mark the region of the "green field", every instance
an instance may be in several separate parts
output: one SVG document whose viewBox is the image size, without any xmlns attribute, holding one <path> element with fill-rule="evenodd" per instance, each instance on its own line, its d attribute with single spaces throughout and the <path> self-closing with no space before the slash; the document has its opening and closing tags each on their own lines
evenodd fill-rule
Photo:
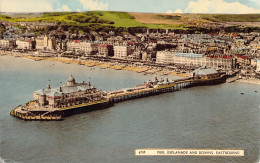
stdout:
<svg viewBox="0 0 260 163">
<path fill-rule="evenodd" d="M 116 27 L 126 27 L 124 28 L 132 27 L 136 27 L 159 28 L 164 29 L 168 28 L 181 29 L 185 29 L 185 25 L 181 25 L 159 24 L 148 24 L 137 22 L 134 17 L 129 14 L 126 12 L 101 11 L 100 11 L 92 11 L 88 12 L 79 13 L 75 12 L 57 12 L 43 13 L 42 16 L 38 15 L 34 17 L 29 15 L 16 15 L 9 17 L 11 16 L 0 15 L 0 19 L 3 20 L 13 22 L 26 21 L 33 22 L 31 21 L 42 22 L 62 22 L 60 23 L 67 25 L 65 24 L 81 25 L 79 26 L 86 25 L 97 24 L 108 25 Z"/>
<path fill-rule="evenodd" d="M 211 21 L 216 22 L 259 22 L 260 20 L 260 14 L 199 14 L 199 15 L 202 19 Z"/>
<path fill-rule="evenodd" d="M 156 29 L 189 29 L 190 22 L 227 22 L 260 22 L 260 14 L 245 14 L 241 15 L 231 14 L 177 14 L 155 14 L 151 23 L 145 23 L 140 21 L 134 17 L 130 13 L 124 12 L 102 11 L 90 11 L 88 12 L 50 12 L 34 14 L 15 14 L 11 16 L 0 15 L 0 20 L 3 20 L 13 22 L 26 21 L 33 22 L 31 21 L 42 22 L 61 22 L 61 24 L 67 28 L 69 28 L 69 26 L 83 28 L 93 30 L 105 28 L 113 29 L 114 28 L 121 28 L 138 27 Z M 170 21 L 176 22 L 170 24 L 166 22 Z M 146 19 L 147 14 L 142 16 Z M 157 22 L 160 21 L 160 23 Z"/>
</svg>

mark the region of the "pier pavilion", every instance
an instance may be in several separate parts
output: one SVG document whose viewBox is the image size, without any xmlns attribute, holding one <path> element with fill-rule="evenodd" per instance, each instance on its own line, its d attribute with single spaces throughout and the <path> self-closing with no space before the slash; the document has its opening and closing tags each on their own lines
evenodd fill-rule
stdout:
<svg viewBox="0 0 260 163">
<path fill-rule="evenodd" d="M 98 89 L 93 86 L 89 83 L 85 83 L 84 81 L 81 83 L 76 83 L 75 79 L 71 74 L 68 78 L 66 84 L 63 85 L 57 88 L 51 88 L 49 84 L 46 89 L 42 89 L 38 90 L 33 93 L 34 97 L 34 99 L 40 107 L 46 107 L 59 108 L 76 105 L 78 104 L 85 103 L 102 100 L 103 98 L 103 93 Z"/>
</svg>

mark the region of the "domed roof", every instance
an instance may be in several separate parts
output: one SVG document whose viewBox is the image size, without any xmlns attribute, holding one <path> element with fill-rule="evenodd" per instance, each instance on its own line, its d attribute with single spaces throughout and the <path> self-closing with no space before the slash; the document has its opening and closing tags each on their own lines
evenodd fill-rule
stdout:
<svg viewBox="0 0 260 163">
<path fill-rule="evenodd" d="M 67 82 L 75 82 L 75 79 L 72 75 L 71 73 L 67 80 Z"/>
</svg>

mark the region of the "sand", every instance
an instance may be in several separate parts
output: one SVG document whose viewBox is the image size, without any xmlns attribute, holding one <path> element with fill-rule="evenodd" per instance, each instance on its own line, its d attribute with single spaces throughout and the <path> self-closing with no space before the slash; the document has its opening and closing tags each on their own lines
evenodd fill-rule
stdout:
<svg viewBox="0 0 260 163">
<path fill-rule="evenodd" d="M 166 69 L 158 68 L 153 68 L 146 66 L 140 66 L 130 65 L 126 66 L 125 64 L 109 62 L 96 61 L 88 60 L 81 60 L 68 58 L 60 57 L 37 57 L 28 55 L 28 53 L 21 53 L 6 51 L 8 52 L 0 51 L 0 54 L 5 55 L 9 55 L 17 57 L 23 57 L 37 61 L 46 60 L 52 61 L 65 63 L 68 64 L 79 64 L 91 67 L 97 66 L 103 68 L 109 68 L 117 70 L 124 70 L 133 71 L 138 73 L 151 74 L 164 75 L 171 76 L 186 77 L 189 75 L 181 73 L 180 74 L 174 71 Z"/>
<path fill-rule="evenodd" d="M 260 84 L 260 79 L 240 79 L 236 81 L 246 83 L 255 84 Z"/>
</svg>

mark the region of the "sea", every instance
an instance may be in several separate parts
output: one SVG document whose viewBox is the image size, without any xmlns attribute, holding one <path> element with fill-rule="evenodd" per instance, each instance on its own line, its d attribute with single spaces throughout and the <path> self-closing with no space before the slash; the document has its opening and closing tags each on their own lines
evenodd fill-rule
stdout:
<svg viewBox="0 0 260 163">
<path fill-rule="evenodd" d="M 61 121 L 25 121 L 17 119 L 9 115 L 10 111 L 17 106 L 33 99 L 33 91 L 44 88 L 49 84 L 52 88 L 57 87 L 65 83 L 68 76 L 72 73 L 77 82 L 89 82 L 97 88 L 106 91 L 132 87 L 143 83 L 149 79 L 153 80 L 156 75 L 145 75 L 130 71 L 107 69 L 102 69 L 98 67 L 87 67 L 82 65 L 61 63 L 50 61 L 35 61 L 28 59 L 9 56 L 0 56 L 0 163 L 61 163 L 76 163 L 80 162 L 95 163 L 202 163 L 259 163 L 260 133 L 260 85 L 241 83 L 227 83 L 218 85 L 187 88 L 179 91 L 118 103 L 108 108 L 70 116 Z M 235 149 L 244 150 L 244 156 L 238 157 L 202 156 L 135 156 L 135 150 L 148 148 L 191 149 Z M 171 81 L 178 77 L 169 77 Z M 165 80 L 167 76 L 162 76 Z"/>
</svg>

